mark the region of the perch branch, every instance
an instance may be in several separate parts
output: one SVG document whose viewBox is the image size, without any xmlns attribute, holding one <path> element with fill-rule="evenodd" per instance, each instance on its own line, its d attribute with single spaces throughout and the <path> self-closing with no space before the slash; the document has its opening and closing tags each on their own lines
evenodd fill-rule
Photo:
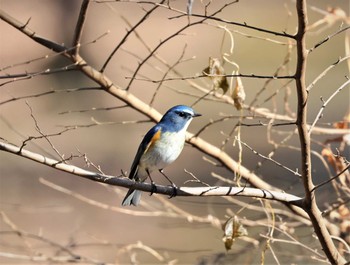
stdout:
<svg viewBox="0 0 350 265">
<path fill-rule="evenodd" d="M 0 141 L 0 150 L 3 151 L 8 152 L 39 163 L 59 170 L 65 172 L 91 180 L 116 186 L 120 186 L 128 188 L 134 187 L 133 188 L 147 192 L 152 192 L 154 189 L 151 184 L 137 182 L 125 177 L 116 177 L 90 171 L 49 158 L 37 153 L 32 152 L 14 145 Z M 292 205 L 300 206 L 301 198 L 287 193 L 262 189 L 239 187 L 232 187 L 215 186 L 211 187 L 185 187 L 177 188 L 177 196 L 234 196 L 255 197 L 289 203 Z M 156 193 L 168 195 L 173 195 L 173 187 L 158 185 L 156 185 Z"/>
</svg>

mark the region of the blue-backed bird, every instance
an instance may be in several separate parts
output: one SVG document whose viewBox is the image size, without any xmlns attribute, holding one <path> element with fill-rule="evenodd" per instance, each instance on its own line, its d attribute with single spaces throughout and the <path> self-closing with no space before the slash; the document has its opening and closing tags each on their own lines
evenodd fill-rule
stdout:
<svg viewBox="0 0 350 265">
<path fill-rule="evenodd" d="M 147 132 L 140 144 L 130 170 L 129 178 L 139 182 L 144 182 L 149 177 L 153 186 L 154 183 L 150 175 L 152 171 L 157 170 L 168 180 L 175 189 L 176 187 L 174 183 L 163 173 L 163 168 L 176 160 L 183 149 L 185 141 L 186 131 L 190 123 L 194 117 L 201 116 L 201 114 L 197 113 L 190 107 L 183 105 L 178 105 L 169 109 L 158 123 Z M 141 191 L 130 188 L 122 203 L 123 206 L 133 205 L 137 206 L 139 204 L 141 197 Z"/>
</svg>

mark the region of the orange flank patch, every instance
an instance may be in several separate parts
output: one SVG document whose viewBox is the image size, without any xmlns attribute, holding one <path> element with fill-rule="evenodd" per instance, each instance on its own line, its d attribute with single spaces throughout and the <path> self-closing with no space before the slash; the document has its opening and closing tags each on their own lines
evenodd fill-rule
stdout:
<svg viewBox="0 0 350 265">
<path fill-rule="evenodd" d="M 161 129 L 157 131 L 152 138 L 150 142 L 150 145 L 153 145 L 156 141 L 160 139 L 161 131 Z"/>
<path fill-rule="evenodd" d="M 145 151 L 146 153 L 150 147 L 154 145 L 156 141 L 160 139 L 161 131 L 161 129 L 159 130 L 154 134 L 147 147 Z"/>
</svg>

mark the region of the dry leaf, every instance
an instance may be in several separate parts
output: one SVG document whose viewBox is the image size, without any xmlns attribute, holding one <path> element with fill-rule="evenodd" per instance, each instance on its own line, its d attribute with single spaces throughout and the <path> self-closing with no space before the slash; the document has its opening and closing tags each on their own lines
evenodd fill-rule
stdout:
<svg viewBox="0 0 350 265">
<path fill-rule="evenodd" d="M 225 75 L 225 71 L 221 64 L 220 59 L 216 58 L 209 57 L 209 66 L 203 70 L 203 73 L 209 76 L 211 79 L 213 83 L 214 89 L 215 91 L 219 89 L 220 88 L 223 90 L 224 94 L 228 91 L 229 85 L 227 79 Z"/>
<path fill-rule="evenodd" d="M 242 236 L 247 236 L 248 234 L 247 230 L 244 228 L 240 221 L 239 221 L 237 215 L 233 217 L 229 218 L 223 226 L 224 235 L 223 237 L 223 241 L 225 245 L 226 250 L 230 250 L 235 239 Z"/>
<path fill-rule="evenodd" d="M 234 101 L 234 104 L 237 110 L 241 110 L 243 106 L 244 101 L 246 97 L 246 96 L 241 78 L 239 77 L 237 77 L 236 81 L 236 85 L 234 90 L 232 94 L 232 97 Z"/>
</svg>

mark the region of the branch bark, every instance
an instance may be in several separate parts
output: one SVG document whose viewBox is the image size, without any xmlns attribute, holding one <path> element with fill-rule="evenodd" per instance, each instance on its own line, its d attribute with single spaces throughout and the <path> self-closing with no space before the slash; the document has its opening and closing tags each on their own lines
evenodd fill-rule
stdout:
<svg viewBox="0 0 350 265">
<path fill-rule="evenodd" d="M 49 158 L 37 153 L 32 152 L 20 147 L 0 141 L 0 150 L 20 156 L 64 172 L 68 173 L 91 180 L 107 184 L 129 188 L 133 187 L 146 192 L 153 192 L 155 187 L 148 183 L 136 182 L 126 177 L 116 177 L 90 171 Z M 254 188 L 240 187 L 211 186 L 212 187 L 183 187 L 177 188 L 177 196 L 232 196 L 255 197 L 265 199 L 273 200 L 300 207 L 301 198 L 287 193 Z M 156 185 L 156 193 L 172 196 L 175 189 L 171 186 L 168 186 Z"/>
<path fill-rule="evenodd" d="M 306 0 L 297 0 L 296 5 L 298 20 L 298 30 L 295 39 L 297 43 L 297 66 L 295 76 L 296 86 L 298 99 L 297 114 L 297 127 L 299 134 L 299 139 L 301 150 L 301 171 L 305 195 L 303 203 L 303 208 L 309 216 L 313 225 L 315 232 L 324 251 L 327 257 L 332 264 L 345 264 L 345 260 L 338 252 L 327 229 L 326 224 L 318 207 L 317 204 L 312 175 L 310 137 L 308 133 L 307 118 L 307 108 L 308 94 L 307 87 L 305 82 L 307 58 L 308 52 L 306 48 L 305 37 L 306 39 L 307 13 Z"/>
<path fill-rule="evenodd" d="M 88 8 L 90 3 L 90 0 L 84 0 L 82 3 L 80 10 L 80 12 L 77 23 L 75 29 L 72 47 L 74 47 L 72 51 L 72 54 L 75 55 L 79 54 L 80 43 L 82 35 L 85 22 Z"/>
</svg>

